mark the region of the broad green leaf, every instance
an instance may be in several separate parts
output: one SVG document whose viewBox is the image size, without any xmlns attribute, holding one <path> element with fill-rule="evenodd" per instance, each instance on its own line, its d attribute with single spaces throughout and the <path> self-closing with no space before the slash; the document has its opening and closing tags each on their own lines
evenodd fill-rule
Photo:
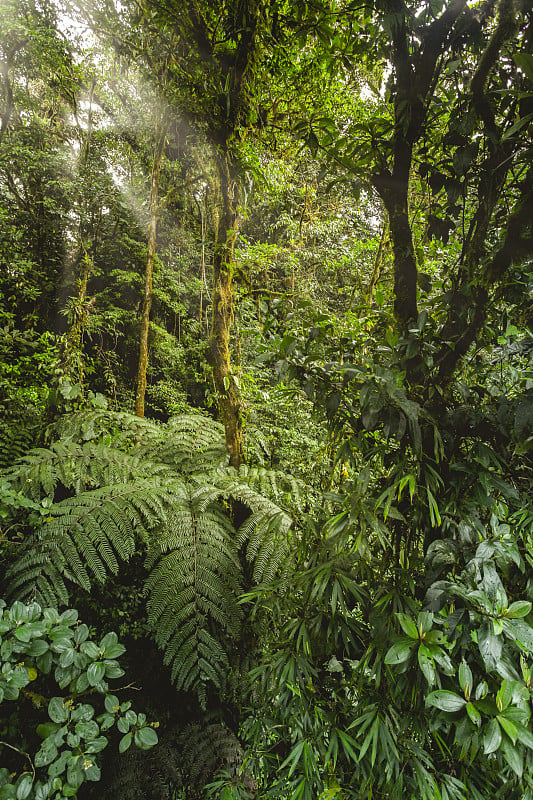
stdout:
<svg viewBox="0 0 533 800">
<path fill-rule="evenodd" d="M 515 727 L 517 732 L 517 736 L 520 742 L 533 751 L 533 735 L 525 726 L 520 723 L 515 723 Z"/>
<path fill-rule="evenodd" d="M 16 800 L 25 800 L 30 794 L 32 790 L 33 784 L 33 779 L 31 775 L 25 774 L 17 781 L 16 790 Z"/>
<path fill-rule="evenodd" d="M 54 734 L 59 728 L 59 724 L 53 722 L 41 723 L 43 724 L 38 725 L 36 731 L 40 738 L 44 740 L 49 736 Z"/>
<path fill-rule="evenodd" d="M 421 670 L 429 684 L 430 687 L 435 683 L 436 675 L 435 664 L 427 647 L 422 644 L 418 649 L 418 662 Z"/>
<path fill-rule="evenodd" d="M 389 648 L 384 660 L 387 665 L 395 665 L 403 663 L 410 657 L 412 650 L 415 645 L 415 641 L 409 642 L 397 642 Z"/>
<path fill-rule="evenodd" d="M 456 712 L 463 708 L 466 704 L 466 700 L 453 692 L 445 690 L 438 690 L 429 694 L 426 700 L 426 705 L 431 705 L 445 712 Z"/>
<path fill-rule="evenodd" d="M 514 688 L 513 682 L 508 680 L 504 680 L 501 685 L 496 696 L 496 703 L 497 707 L 500 712 L 505 709 L 509 705 L 511 701 L 513 696 Z"/>
<path fill-rule="evenodd" d="M 108 739 L 104 736 L 100 736 L 86 743 L 85 748 L 85 753 L 97 753 L 102 751 L 108 744 Z"/>
<path fill-rule="evenodd" d="M 511 618 L 519 618 L 527 616 L 530 612 L 532 607 L 532 603 L 528 601 L 514 601 L 508 608 L 504 613 L 506 617 Z"/>
<path fill-rule="evenodd" d="M 507 739 L 503 739 L 501 745 L 501 749 L 508 764 L 518 777 L 521 778 L 523 770 L 523 763 L 521 754 L 515 746 Z"/>
<path fill-rule="evenodd" d="M 126 751 L 130 746 L 132 742 L 132 734 L 133 733 L 129 732 L 121 738 L 119 745 L 119 752 L 122 753 Z"/>
<path fill-rule="evenodd" d="M 511 619 L 503 618 L 503 626 L 505 634 L 515 641 L 527 652 L 533 654 L 533 629 L 525 620 L 517 619 Z"/>
<path fill-rule="evenodd" d="M 42 745 L 35 755 L 34 762 L 36 767 L 41 767 L 50 764 L 57 757 L 58 749 L 51 736 L 43 741 Z"/>
<path fill-rule="evenodd" d="M 105 698 L 104 703 L 106 711 L 110 713 L 116 713 L 120 707 L 120 703 L 118 697 L 114 695 L 107 695 Z"/>
<path fill-rule="evenodd" d="M 471 670 L 468 664 L 464 660 L 460 663 L 458 674 L 460 686 L 464 693 L 466 699 L 469 700 L 473 685 L 473 678 Z"/>
<path fill-rule="evenodd" d="M 87 655 L 92 661 L 97 660 L 100 654 L 100 651 L 98 647 L 94 642 L 90 641 L 86 641 L 81 644 L 80 648 L 81 652 Z"/>
<path fill-rule="evenodd" d="M 65 721 L 68 719 L 69 711 L 64 702 L 64 698 L 60 697 L 55 697 L 50 700 L 48 707 L 48 712 L 50 719 L 54 722 L 60 723 Z"/>
<path fill-rule="evenodd" d="M 518 737 L 518 732 L 516 726 L 508 719 L 502 715 L 498 715 L 497 719 L 500 725 L 503 730 L 514 744 L 515 744 Z"/>
<path fill-rule="evenodd" d="M 487 755 L 496 751 L 500 746 L 502 739 L 501 731 L 497 719 L 492 719 L 486 727 L 483 738 L 484 753 Z"/>
<path fill-rule="evenodd" d="M 406 635 L 413 639 L 418 639 L 419 635 L 417 626 L 413 619 L 405 614 L 396 611 L 395 615 L 399 622 L 403 630 Z"/>
<path fill-rule="evenodd" d="M 418 628 L 420 632 L 426 633 L 430 631 L 433 625 L 433 612 L 423 611 L 418 614 L 417 623 Z"/>
<path fill-rule="evenodd" d="M 501 658 L 503 643 L 501 637 L 494 634 L 491 625 L 485 623 L 478 631 L 478 644 L 479 650 L 485 664 L 486 669 L 490 671 L 496 669 L 498 662 Z"/>
<path fill-rule="evenodd" d="M 105 665 L 101 662 L 94 662 L 89 665 L 87 672 L 87 677 L 90 685 L 95 686 L 104 678 L 105 674 Z"/>
<path fill-rule="evenodd" d="M 158 737 L 156 731 L 151 727 L 145 727 L 135 732 L 135 744 L 141 749 L 148 749 L 154 746 L 158 743 Z"/>
<path fill-rule="evenodd" d="M 481 716 L 479 712 L 475 706 L 469 701 L 466 706 L 466 710 L 471 721 L 478 727 L 481 723 Z"/>
<path fill-rule="evenodd" d="M 53 778 L 59 776 L 65 771 L 67 759 L 69 754 L 65 750 L 60 754 L 58 759 L 50 764 L 48 768 L 48 775 Z"/>
</svg>

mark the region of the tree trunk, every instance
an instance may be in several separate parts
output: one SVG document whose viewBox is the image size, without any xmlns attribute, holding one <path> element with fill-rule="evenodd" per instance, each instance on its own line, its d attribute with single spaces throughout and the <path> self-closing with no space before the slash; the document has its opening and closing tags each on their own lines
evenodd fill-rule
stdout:
<svg viewBox="0 0 533 800">
<path fill-rule="evenodd" d="M 207 351 L 207 357 L 212 369 L 214 382 L 218 398 L 219 413 L 225 428 L 226 444 L 232 466 L 238 468 L 243 461 L 242 442 L 242 404 L 239 390 L 232 373 L 230 353 L 230 336 L 234 313 L 233 266 L 237 224 L 236 181 L 229 153 L 217 154 L 217 164 L 219 196 L 219 207 L 216 211 L 216 223 L 213 268 L 213 304 L 211 333 Z"/>
<path fill-rule="evenodd" d="M 139 360 L 135 406 L 135 414 L 140 417 L 144 417 L 145 409 L 146 378 L 148 359 L 148 343 L 150 316 L 152 301 L 153 273 L 156 245 L 158 206 L 160 169 L 166 134 L 166 127 L 165 120 L 159 115 L 156 124 L 156 136 L 151 177 L 151 184 L 149 208 L 149 222 L 144 292 L 142 306 L 140 339 Z"/>
<path fill-rule="evenodd" d="M 372 181 L 384 203 L 388 215 L 390 235 L 392 244 L 394 268 L 394 312 L 400 328 L 404 330 L 418 318 L 417 297 L 417 270 L 416 259 L 409 216 L 408 199 L 409 179 L 412 157 L 412 146 L 398 135 L 395 143 L 394 166 L 392 173 L 387 171 L 374 175 Z"/>
</svg>

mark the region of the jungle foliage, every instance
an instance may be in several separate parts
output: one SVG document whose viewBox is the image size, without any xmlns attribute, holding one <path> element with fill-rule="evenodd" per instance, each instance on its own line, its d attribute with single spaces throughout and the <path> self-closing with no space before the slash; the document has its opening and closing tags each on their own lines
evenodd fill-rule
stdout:
<svg viewBox="0 0 533 800">
<path fill-rule="evenodd" d="M 532 670 L 533 666 L 533 173 L 533 11 L 530 0 L 360 2 L 260 0 L 63 3 L 59 0 L 3 0 L 0 17 L 0 559 L 0 799 L 88 798 L 352 800 L 533 800 Z"/>
</svg>

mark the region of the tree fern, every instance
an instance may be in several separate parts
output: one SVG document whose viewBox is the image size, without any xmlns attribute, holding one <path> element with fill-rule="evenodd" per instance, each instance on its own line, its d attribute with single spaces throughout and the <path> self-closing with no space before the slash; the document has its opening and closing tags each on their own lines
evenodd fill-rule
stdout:
<svg viewBox="0 0 533 800">
<path fill-rule="evenodd" d="M 143 480 L 125 483 L 85 492 L 51 505 L 46 516 L 42 518 L 34 533 L 26 543 L 24 555 L 8 570 L 8 593 L 21 597 L 38 594 L 40 583 L 34 584 L 37 568 L 53 582 L 54 576 L 60 575 L 87 590 L 91 589 L 91 578 L 103 582 L 107 576 L 118 572 L 119 562 L 128 560 L 134 552 L 136 536 L 146 540 L 150 529 L 166 515 L 165 507 L 176 493 L 170 492 L 168 485 L 156 486 Z M 58 582 L 57 600 L 65 601 L 62 584 Z"/>
<path fill-rule="evenodd" d="M 47 434 L 47 441 L 60 440 L 64 442 L 82 442 L 106 439 L 116 447 L 126 447 L 149 435 L 157 436 L 161 426 L 156 422 L 145 418 L 141 418 L 125 412 L 102 411 L 98 410 L 85 410 L 62 416 L 59 420 L 49 427 Z"/>
<path fill-rule="evenodd" d="M 165 464 L 148 460 L 144 454 L 127 453 L 100 443 L 89 442 L 83 445 L 73 442 L 55 442 L 48 448 L 36 448 L 24 456 L 12 467 L 4 472 L 14 487 L 36 500 L 40 499 L 44 496 L 53 496 L 58 484 L 79 494 L 89 488 L 124 483 L 143 477 L 154 477 L 158 475 L 175 475 Z"/>
<path fill-rule="evenodd" d="M 241 468 L 238 474 L 233 470 L 219 471 L 212 476 L 212 484 L 203 483 L 197 491 L 196 495 L 200 501 L 200 510 L 207 503 L 215 501 L 218 496 L 238 500 L 249 508 L 252 512 L 241 526 L 235 541 L 238 548 L 245 546 L 246 561 L 253 563 L 253 581 L 259 583 L 271 581 L 278 572 L 285 573 L 290 551 L 288 540 L 288 533 L 292 526 L 292 518 L 287 512 L 248 483 L 247 478 L 251 475 L 253 480 L 256 474 L 255 470 L 248 471 Z M 276 485 L 276 474 L 269 480 L 269 486 Z M 265 481 L 268 470 L 261 470 L 262 477 Z"/>
<path fill-rule="evenodd" d="M 120 563 L 129 560 L 140 542 L 147 548 L 147 576 L 146 585 L 148 622 L 179 690 L 194 691 L 205 704 L 209 685 L 222 689 L 230 666 L 231 652 L 240 631 L 239 593 L 243 578 L 239 550 L 252 565 L 253 581 L 264 583 L 283 573 L 290 551 L 288 537 L 292 522 L 291 514 L 280 506 L 297 487 L 291 479 L 263 468 L 235 470 L 228 467 L 222 427 L 209 418 L 198 414 L 180 415 L 164 425 L 106 411 L 66 417 L 56 428 L 62 439 L 29 452 L 3 474 L 13 495 L 21 494 L 31 499 L 33 534 L 25 537 L 20 556 L 7 572 L 9 594 L 20 597 L 35 596 L 48 605 L 68 602 L 68 586 L 73 583 L 89 591 L 94 581 L 102 582 L 119 571 Z M 237 533 L 231 521 L 231 507 L 237 501 L 248 509 L 248 516 Z M 12 513 L 20 514 L 20 503 Z"/>
<path fill-rule="evenodd" d="M 162 462 L 183 473 L 201 472 L 227 463 L 227 453 L 224 442 L 224 431 L 223 426 L 206 416 L 194 412 L 173 417 L 164 425 L 160 426 L 157 435 L 144 436 L 136 447 L 134 452 Z"/>
<path fill-rule="evenodd" d="M 148 605 L 148 623 L 152 627 L 156 641 L 165 651 L 164 662 L 172 665 L 172 677 L 179 689 L 193 689 L 197 691 L 201 701 L 205 702 L 206 693 L 205 686 L 209 681 L 220 689 L 224 682 L 224 674 L 230 665 L 224 639 L 237 637 L 239 630 L 239 615 L 237 603 L 240 569 L 234 544 L 234 529 L 221 508 L 213 503 L 199 512 L 197 499 L 192 493 L 181 508 L 173 512 L 154 538 L 147 561 L 150 572 L 146 585 L 149 594 Z"/>
<path fill-rule="evenodd" d="M 301 480 L 279 470 L 268 469 L 264 467 L 249 467 L 245 465 L 239 469 L 239 478 L 262 495 L 272 500 L 278 505 L 300 513 L 309 490 Z"/>
</svg>

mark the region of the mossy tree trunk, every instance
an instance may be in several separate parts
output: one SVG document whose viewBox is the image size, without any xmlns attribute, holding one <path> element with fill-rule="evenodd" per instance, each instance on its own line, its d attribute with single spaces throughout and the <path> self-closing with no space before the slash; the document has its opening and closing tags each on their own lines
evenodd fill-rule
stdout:
<svg viewBox="0 0 533 800">
<path fill-rule="evenodd" d="M 213 303 L 211 332 L 207 352 L 208 361 L 212 369 L 214 383 L 218 398 L 219 412 L 225 428 L 226 445 L 229 455 L 231 465 L 238 468 L 243 461 L 242 440 L 242 403 L 239 390 L 232 371 L 230 349 L 231 326 L 233 322 L 235 302 L 233 284 L 234 253 L 238 222 L 237 203 L 236 196 L 238 181 L 228 152 L 217 154 L 218 201 L 215 219 L 215 243 L 213 261 Z"/>
<path fill-rule="evenodd" d="M 158 113 L 156 125 L 156 134 L 151 175 L 151 182 L 149 208 L 149 219 L 145 281 L 141 317 L 140 343 L 135 406 L 135 414 L 140 417 L 144 417 L 145 411 L 145 399 L 147 380 L 149 326 L 152 302 L 153 286 L 153 271 L 156 251 L 157 223 L 159 207 L 159 185 L 161 164 L 166 134 L 166 125 L 164 117 Z"/>
</svg>

